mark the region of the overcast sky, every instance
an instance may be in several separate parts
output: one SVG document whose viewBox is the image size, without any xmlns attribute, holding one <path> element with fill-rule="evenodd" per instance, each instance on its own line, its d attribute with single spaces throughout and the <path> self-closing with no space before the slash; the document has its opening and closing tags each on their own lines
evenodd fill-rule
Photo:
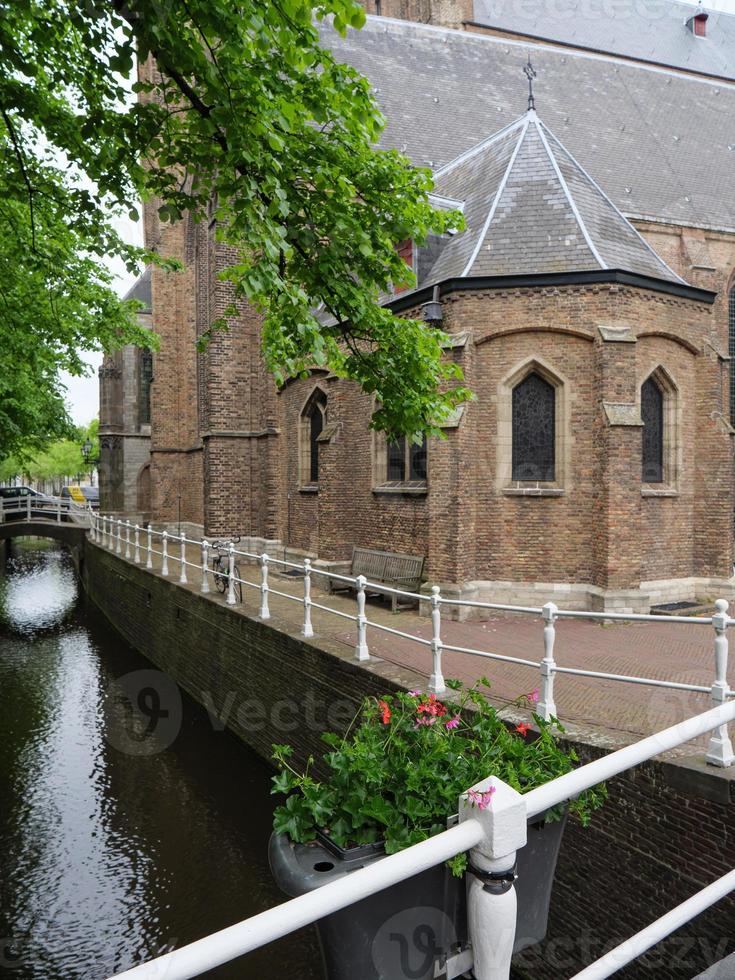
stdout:
<svg viewBox="0 0 735 980">
<path fill-rule="evenodd" d="M 102 355 L 90 355 L 87 359 L 93 371 L 89 377 L 81 378 L 64 377 L 64 381 L 67 386 L 67 397 L 72 417 L 77 424 L 87 424 L 97 416 L 99 408 L 98 381 L 97 370 L 101 363 Z M 134 282 L 134 278 L 127 273 L 121 263 L 111 263 L 111 267 L 116 275 L 115 288 L 120 295 L 124 294 Z M 140 223 L 137 225 L 125 220 L 119 223 L 118 228 L 128 241 L 142 244 L 142 227 Z M 735 0 L 705 0 L 705 8 L 712 10 L 720 10 L 735 13 Z"/>
</svg>

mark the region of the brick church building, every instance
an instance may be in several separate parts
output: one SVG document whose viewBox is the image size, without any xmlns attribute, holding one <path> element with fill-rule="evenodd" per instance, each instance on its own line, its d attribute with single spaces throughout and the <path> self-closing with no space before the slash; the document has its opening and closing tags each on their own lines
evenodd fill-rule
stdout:
<svg viewBox="0 0 735 980">
<path fill-rule="evenodd" d="M 338 56 L 369 76 L 389 122 L 382 141 L 435 171 L 435 203 L 464 210 L 466 230 L 402 251 L 417 275 L 417 286 L 388 299 L 395 310 L 439 322 L 451 337 L 445 354 L 459 363 L 476 398 L 447 421 L 444 440 L 391 444 L 368 428 L 372 397 L 321 370 L 278 389 L 261 362 L 258 316 L 248 308 L 199 355 L 195 339 L 230 302 L 229 289 L 215 274 L 233 259 L 205 222 L 160 226 L 154 206 L 145 211 L 146 242 L 183 261 L 183 273 L 152 272 L 152 321 L 161 338 L 150 389 L 150 504 L 145 516 L 159 523 L 186 522 L 214 535 L 242 534 L 257 550 L 288 551 L 340 568 L 357 545 L 425 556 L 427 577 L 468 598 L 642 611 L 660 603 L 733 593 L 733 432 L 735 393 L 730 363 L 735 341 L 735 18 L 679 3 L 657 4 L 655 17 L 637 3 L 606 24 L 604 12 L 569 17 L 549 19 L 540 0 L 515 4 L 493 0 L 375 0 L 363 31 L 325 38 Z M 533 58 L 537 111 L 526 109 L 525 62 Z M 144 510 L 112 496 L 114 479 L 102 497 L 105 508 Z M 111 446 L 101 463 L 120 474 Z M 102 402 L 111 381 L 102 373 Z"/>
</svg>

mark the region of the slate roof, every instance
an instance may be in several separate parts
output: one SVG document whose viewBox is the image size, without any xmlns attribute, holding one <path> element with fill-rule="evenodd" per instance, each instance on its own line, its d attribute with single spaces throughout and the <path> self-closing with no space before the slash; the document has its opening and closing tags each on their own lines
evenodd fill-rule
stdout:
<svg viewBox="0 0 735 980">
<path fill-rule="evenodd" d="M 629 0 L 612 4 L 582 0 L 565 0 L 552 4 L 545 0 L 474 0 L 474 22 L 515 33 L 579 46 L 724 78 L 735 79 L 735 16 L 703 7 L 708 15 L 705 38 L 696 37 L 685 24 L 698 10 L 697 5 L 666 0 Z"/>
<path fill-rule="evenodd" d="M 142 313 L 151 313 L 152 307 L 151 267 L 147 267 L 141 276 L 132 286 L 124 296 L 123 299 L 128 300 L 137 300 L 145 304 L 144 309 L 138 311 Z"/>
<path fill-rule="evenodd" d="M 517 121 L 454 160 L 434 174 L 436 194 L 464 202 L 465 229 L 448 240 L 421 286 L 456 277 L 483 277 L 567 273 L 605 269 L 623 271 L 679 283 L 684 283 L 658 256 L 532 110 Z"/>
<path fill-rule="evenodd" d="M 583 52 L 371 16 L 365 27 L 342 38 L 325 26 L 325 40 L 339 59 L 354 66 L 371 80 L 388 121 L 381 143 L 404 151 L 418 164 L 438 169 L 489 135 L 512 123 L 526 107 L 527 86 L 522 71 L 530 50 L 537 73 L 535 88 L 538 113 L 588 173 L 593 175 L 625 216 L 735 231 L 735 86 Z"/>
</svg>

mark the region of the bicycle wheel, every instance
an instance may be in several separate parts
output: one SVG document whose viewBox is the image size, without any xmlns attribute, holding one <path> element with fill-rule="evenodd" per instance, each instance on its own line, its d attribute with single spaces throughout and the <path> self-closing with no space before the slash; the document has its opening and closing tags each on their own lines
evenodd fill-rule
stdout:
<svg viewBox="0 0 735 980">
<path fill-rule="evenodd" d="M 228 578 L 227 575 L 222 571 L 220 558 L 214 558 L 212 561 L 212 567 L 214 582 L 217 591 L 223 594 L 227 591 Z"/>
</svg>

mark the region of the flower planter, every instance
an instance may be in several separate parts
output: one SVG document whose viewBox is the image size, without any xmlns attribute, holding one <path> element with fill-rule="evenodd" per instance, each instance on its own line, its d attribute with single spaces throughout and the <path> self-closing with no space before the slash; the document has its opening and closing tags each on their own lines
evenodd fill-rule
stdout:
<svg viewBox="0 0 735 980">
<path fill-rule="evenodd" d="M 434 980 L 436 964 L 467 945 L 465 881 L 456 877 L 442 864 L 320 920 L 317 925 L 327 980 Z M 385 855 L 375 844 L 343 851 L 329 842 L 316 841 L 310 844 L 293 844 L 285 834 L 272 834 L 268 853 L 272 872 L 278 886 L 289 896 L 301 895 L 382 859 Z M 518 952 L 545 937 L 552 884 L 565 821 L 550 823 L 537 820 L 528 827 L 528 843 L 518 854 L 518 917 L 514 950 Z"/>
</svg>

